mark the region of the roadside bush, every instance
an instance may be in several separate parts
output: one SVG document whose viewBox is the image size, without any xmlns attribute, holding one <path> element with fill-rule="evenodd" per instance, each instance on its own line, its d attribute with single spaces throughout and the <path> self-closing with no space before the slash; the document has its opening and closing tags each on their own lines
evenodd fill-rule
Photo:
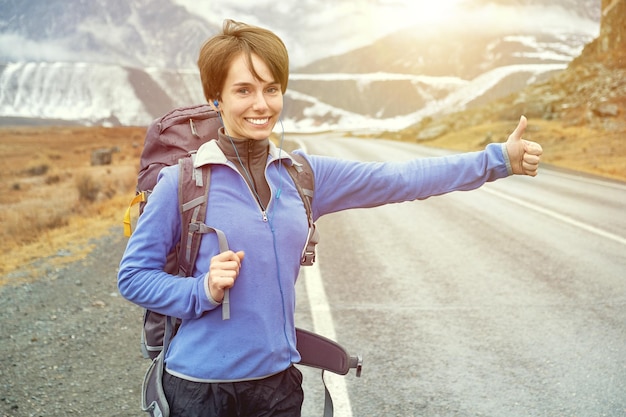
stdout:
<svg viewBox="0 0 626 417">
<path fill-rule="evenodd" d="M 97 198 L 101 188 L 98 182 L 94 178 L 89 175 L 84 175 L 77 178 L 76 182 L 76 186 L 78 191 L 80 201 L 95 202 Z"/>
<path fill-rule="evenodd" d="M 60 183 L 61 179 L 61 177 L 57 174 L 53 175 L 51 175 L 47 177 L 45 182 L 47 185 L 51 185 Z"/>
<path fill-rule="evenodd" d="M 0 222 L 5 225 L 1 235 L 3 239 L 11 239 L 18 245 L 28 244 L 36 241 L 46 234 L 47 231 L 64 227 L 69 224 L 69 217 L 67 209 L 62 205 L 50 205 L 41 204 L 24 206 L 19 209 L 5 211 L 0 218 Z"/>
<path fill-rule="evenodd" d="M 40 164 L 29 167 L 24 171 L 26 175 L 35 176 L 40 176 L 44 175 L 48 172 L 50 168 L 48 164 L 43 163 L 41 164 Z"/>
</svg>

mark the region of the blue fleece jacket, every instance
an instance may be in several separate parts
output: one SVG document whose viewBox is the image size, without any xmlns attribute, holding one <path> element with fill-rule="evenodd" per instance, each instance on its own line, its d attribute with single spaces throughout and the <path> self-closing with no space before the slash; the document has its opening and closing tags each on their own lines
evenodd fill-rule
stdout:
<svg viewBox="0 0 626 417">
<path fill-rule="evenodd" d="M 196 166 L 212 164 L 206 224 L 224 232 L 233 251 L 246 251 L 239 276 L 230 292 L 230 320 L 222 320 L 221 307 L 209 295 L 207 281 L 210 259 L 219 252 L 217 239 L 214 233 L 203 237 L 193 277 L 182 278 L 163 272 L 166 256 L 178 242 L 181 230 L 177 192 L 178 167 L 168 167 L 161 171 L 158 182 L 130 239 L 119 269 L 118 286 L 123 297 L 145 308 L 182 319 L 182 324 L 167 353 L 166 368 L 169 373 L 193 381 L 209 382 L 259 379 L 282 371 L 300 360 L 295 338 L 295 284 L 299 271 L 301 254 L 307 238 L 308 225 L 305 207 L 284 165 L 295 163 L 285 152 L 280 153 L 271 143 L 265 173 L 273 197 L 264 212 L 243 177 L 213 141 L 202 146 L 197 155 Z M 338 211 L 427 198 L 457 190 L 472 190 L 487 182 L 511 175 L 504 144 L 489 144 L 485 151 L 399 162 L 360 162 L 306 154 L 314 173 L 316 191 L 313 200 L 314 219 Z"/>
</svg>

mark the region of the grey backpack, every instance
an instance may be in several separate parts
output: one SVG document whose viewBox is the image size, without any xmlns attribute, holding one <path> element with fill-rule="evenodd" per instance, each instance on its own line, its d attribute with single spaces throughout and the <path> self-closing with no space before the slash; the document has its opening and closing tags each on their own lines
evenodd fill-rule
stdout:
<svg viewBox="0 0 626 417">
<path fill-rule="evenodd" d="M 136 194 L 127 209 L 124 221 L 126 237 L 132 233 L 130 215 L 132 206 L 139 204 L 140 215 L 157 181 L 158 174 L 163 167 L 178 164 L 180 170 L 178 186 L 182 229 L 181 238 L 177 246 L 168 256 L 164 270 L 169 273 L 186 277 L 192 274 L 203 233 L 197 227 L 205 221 L 207 197 L 210 183 L 210 167 L 206 166 L 199 170 L 194 170 L 192 161 L 195 153 L 202 144 L 217 137 L 221 122 L 216 112 L 208 104 L 174 109 L 162 117 L 152 122 L 147 131 L 143 150 L 141 155 Z M 309 238 L 301 260 L 301 265 L 312 265 L 315 259 L 315 247 L 319 238 L 312 216 L 311 203 L 313 196 L 314 180 L 311 168 L 306 160 L 298 155 L 291 154 L 303 167 L 287 166 L 287 170 L 294 181 L 306 209 L 309 226 Z M 142 334 L 142 350 L 144 357 L 154 359 L 162 349 L 165 326 L 165 316 L 146 309 L 144 316 L 144 330 Z M 179 327 L 175 325 L 174 334 Z"/>
</svg>

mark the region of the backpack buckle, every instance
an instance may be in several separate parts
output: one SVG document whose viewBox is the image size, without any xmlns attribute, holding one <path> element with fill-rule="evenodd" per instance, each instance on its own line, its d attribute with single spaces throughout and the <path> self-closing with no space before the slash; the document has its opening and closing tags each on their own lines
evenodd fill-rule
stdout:
<svg viewBox="0 0 626 417">
<path fill-rule="evenodd" d="M 315 251 L 311 251 L 305 250 L 305 251 L 302 256 L 301 261 L 301 265 L 304 266 L 311 266 L 314 264 L 315 260 Z"/>
<path fill-rule="evenodd" d="M 349 368 L 354 368 L 356 373 L 356 377 L 360 377 L 361 375 L 362 368 L 363 364 L 363 359 L 361 355 L 356 355 L 358 356 L 351 356 L 349 362 Z"/>
</svg>

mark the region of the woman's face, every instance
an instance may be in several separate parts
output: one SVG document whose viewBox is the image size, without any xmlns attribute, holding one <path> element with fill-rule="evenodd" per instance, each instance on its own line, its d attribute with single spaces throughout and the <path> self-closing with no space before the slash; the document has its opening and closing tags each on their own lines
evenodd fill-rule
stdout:
<svg viewBox="0 0 626 417">
<path fill-rule="evenodd" d="M 268 138 L 280 116 L 283 106 L 283 97 L 280 83 L 274 79 L 270 70 L 263 60 L 256 54 L 251 55 L 251 64 L 261 79 L 255 78 L 249 67 L 248 63 L 244 54 L 240 54 L 234 58 L 228 71 L 217 110 L 221 112 L 222 118 L 227 135 L 231 137 L 260 140 Z"/>
</svg>

